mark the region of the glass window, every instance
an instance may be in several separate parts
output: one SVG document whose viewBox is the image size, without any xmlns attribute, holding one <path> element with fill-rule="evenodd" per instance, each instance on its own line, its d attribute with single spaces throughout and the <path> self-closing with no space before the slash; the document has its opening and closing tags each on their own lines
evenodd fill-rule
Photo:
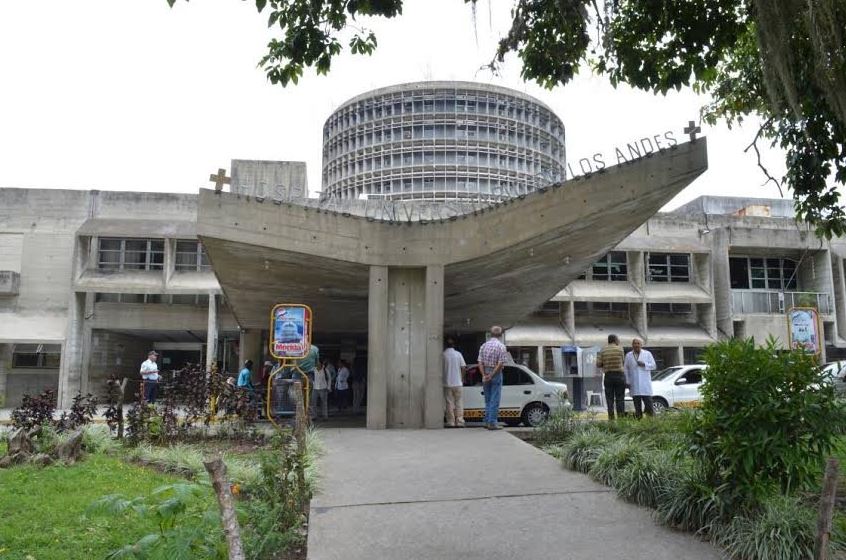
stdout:
<svg viewBox="0 0 846 560">
<path fill-rule="evenodd" d="M 14 346 L 12 361 L 12 368 L 28 368 L 59 369 L 61 358 L 61 345 L 57 344 L 18 344 Z"/>
<path fill-rule="evenodd" d="M 507 386 L 522 385 L 534 385 L 532 378 L 524 371 L 520 368 L 515 366 L 505 366 L 503 369 L 503 385 Z"/>
<path fill-rule="evenodd" d="M 607 254 L 593 264 L 592 271 L 592 279 L 599 281 L 627 281 L 627 270 L 626 253 L 621 251 L 614 251 Z"/>
<path fill-rule="evenodd" d="M 104 239 L 100 239 L 98 262 L 98 268 L 102 270 L 162 270 L 164 262 L 164 241 L 159 239 Z"/>
<path fill-rule="evenodd" d="M 777 291 L 797 289 L 796 267 L 797 263 L 793 259 L 783 258 L 732 257 L 730 261 L 731 287 L 735 289 L 755 289 Z"/>
<path fill-rule="evenodd" d="M 649 253 L 647 256 L 648 261 L 647 272 L 647 281 L 652 282 L 690 282 L 689 254 Z"/>
</svg>

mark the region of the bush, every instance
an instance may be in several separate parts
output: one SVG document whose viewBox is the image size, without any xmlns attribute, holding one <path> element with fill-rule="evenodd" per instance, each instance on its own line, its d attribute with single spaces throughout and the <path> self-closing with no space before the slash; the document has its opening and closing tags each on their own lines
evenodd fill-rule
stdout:
<svg viewBox="0 0 846 560">
<path fill-rule="evenodd" d="M 699 533 L 707 533 L 715 523 L 722 519 L 725 512 L 724 504 L 719 494 L 705 482 L 705 475 L 696 463 L 692 463 L 679 466 L 673 474 L 666 479 L 656 494 L 656 509 L 654 516 L 658 522 L 681 530 Z"/>
<path fill-rule="evenodd" d="M 643 443 L 627 437 L 621 437 L 614 440 L 602 449 L 599 453 L 589 472 L 594 479 L 607 485 L 611 486 L 621 470 L 645 452 Z"/>
<path fill-rule="evenodd" d="M 537 442 L 541 445 L 548 445 L 562 442 L 567 440 L 572 436 L 575 431 L 583 426 L 585 422 L 578 418 L 570 406 L 560 408 L 549 415 L 546 421 L 535 430 L 535 437 Z"/>
<path fill-rule="evenodd" d="M 562 456 L 562 461 L 568 468 L 585 473 L 589 472 L 604 448 L 612 444 L 614 440 L 614 436 L 592 426 L 588 426 L 572 434 L 571 438 L 561 446 Z"/>
<path fill-rule="evenodd" d="M 765 496 L 774 483 L 785 493 L 811 485 L 820 471 L 822 463 L 835 447 L 838 428 L 844 421 L 843 406 L 836 400 L 833 385 L 822 382 L 814 357 L 799 351 L 780 351 L 772 338 L 764 347 L 758 347 L 750 340 L 730 340 L 710 346 L 704 354 L 708 368 L 702 388 L 702 406 L 690 436 L 690 450 L 702 462 L 710 486 L 727 490 L 741 503 Z"/>
<path fill-rule="evenodd" d="M 778 560 L 790 560 L 813 557 L 816 529 L 816 515 L 814 511 L 802 505 L 792 497 L 776 494 L 764 498 L 757 512 L 736 516 L 729 522 L 712 527 L 712 541 L 725 549 L 730 557 L 738 560 L 755 559 Z M 837 543 L 843 540 L 832 538 L 832 549 L 841 548 Z"/>
<path fill-rule="evenodd" d="M 47 389 L 39 395 L 33 396 L 26 394 L 23 395 L 21 406 L 13 410 L 11 417 L 14 428 L 24 428 L 29 430 L 36 426 L 53 423 L 53 416 L 55 411 L 56 401 L 56 393 L 51 389 Z"/>
<path fill-rule="evenodd" d="M 621 497 L 627 500 L 646 507 L 655 508 L 658 495 L 663 492 L 668 480 L 675 475 L 678 466 L 674 460 L 672 453 L 661 450 L 648 450 L 634 456 L 618 471 L 612 482 Z"/>
</svg>

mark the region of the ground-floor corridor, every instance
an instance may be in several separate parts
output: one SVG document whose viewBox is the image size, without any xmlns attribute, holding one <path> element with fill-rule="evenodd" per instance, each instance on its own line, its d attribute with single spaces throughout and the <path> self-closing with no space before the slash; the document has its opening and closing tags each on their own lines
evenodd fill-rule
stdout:
<svg viewBox="0 0 846 560">
<path fill-rule="evenodd" d="M 322 460 L 320 490 L 311 502 L 308 558 L 312 560 L 371 560 L 375 558 L 442 559 L 499 559 L 536 558 L 629 560 L 633 558 L 705 560 L 721 558 L 717 550 L 693 536 L 658 526 L 651 519 L 650 511 L 618 499 L 612 490 L 583 475 L 565 470 L 555 459 L 504 431 L 493 432 L 476 428 L 457 430 L 377 430 L 325 428 L 320 432 L 327 451 Z"/>
</svg>

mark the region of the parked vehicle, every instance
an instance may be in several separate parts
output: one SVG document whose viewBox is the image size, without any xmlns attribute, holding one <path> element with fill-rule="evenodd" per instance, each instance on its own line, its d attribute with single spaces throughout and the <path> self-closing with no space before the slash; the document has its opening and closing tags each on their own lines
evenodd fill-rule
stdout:
<svg viewBox="0 0 846 560">
<path fill-rule="evenodd" d="M 697 407 L 701 399 L 700 389 L 707 366 L 703 364 L 673 366 L 652 374 L 653 406 L 655 412 L 660 413 L 670 408 L 690 408 Z M 627 388 L 625 396 L 626 409 L 630 411 L 634 410 L 633 401 Z"/>
<path fill-rule="evenodd" d="M 503 367 L 503 383 L 499 416 L 499 420 L 510 426 L 516 426 L 522 423 L 527 426 L 535 427 L 543 423 L 551 412 L 563 406 L 569 406 L 567 388 L 566 384 L 546 381 L 524 365 L 510 364 Z M 464 419 L 482 421 L 484 417 L 484 395 L 481 375 L 477 365 L 468 367 L 465 377 L 463 391 Z"/>
<path fill-rule="evenodd" d="M 821 369 L 823 380 L 827 382 L 833 383 L 836 391 L 839 396 L 843 396 L 846 395 L 846 361 L 837 361 L 824 364 Z"/>
</svg>

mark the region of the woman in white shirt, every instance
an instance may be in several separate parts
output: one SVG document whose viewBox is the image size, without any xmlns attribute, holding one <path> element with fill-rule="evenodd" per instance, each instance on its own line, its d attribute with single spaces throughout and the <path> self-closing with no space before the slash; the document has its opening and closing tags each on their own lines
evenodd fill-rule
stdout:
<svg viewBox="0 0 846 560">
<path fill-rule="evenodd" d="M 349 380 L 350 372 L 348 363 L 342 359 L 340 368 L 337 375 L 335 386 L 338 408 L 339 412 L 348 406 L 349 390 Z"/>
</svg>

